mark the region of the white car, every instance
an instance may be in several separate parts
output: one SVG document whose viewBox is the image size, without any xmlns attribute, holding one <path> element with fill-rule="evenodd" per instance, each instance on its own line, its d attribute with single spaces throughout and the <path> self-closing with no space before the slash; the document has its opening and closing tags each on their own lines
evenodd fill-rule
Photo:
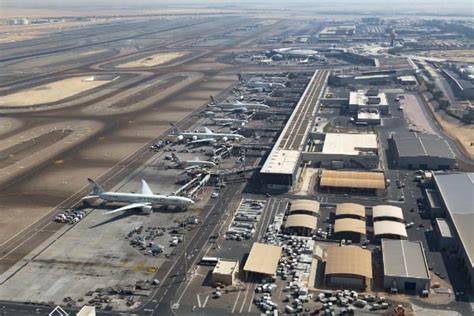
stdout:
<svg viewBox="0 0 474 316">
<path fill-rule="evenodd" d="M 214 191 L 211 195 L 211 198 L 218 198 L 219 197 L 219 193 L 215 192 Z"/>
<path fill-rule="evenodd" d="M 406 228 L 410 228 L 414 226 L 415 225 L 414 222 L 409 222 L 411 223 L 406 224 Z"/>
</svg>

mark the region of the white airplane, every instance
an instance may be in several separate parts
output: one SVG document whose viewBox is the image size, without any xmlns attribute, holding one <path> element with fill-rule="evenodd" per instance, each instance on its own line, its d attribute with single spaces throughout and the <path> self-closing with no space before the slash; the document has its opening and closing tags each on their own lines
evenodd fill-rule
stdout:
<svg viewBox="0 0 474 316">
<path fill-rule="evenodd" d="M 180 167 L 184 167 L 185 170 L 189 170 L 197 168 L 211 168 L 216 166 L 217 165 L 213 162 L 209 161 L 205 161 L 197 159 L 193 160 L 180 160 L 174 153 L 170 153 L 173 159 Z"/>
<path fill-rule="evenodd" d="M 214 124 L 221 125 L 242 125 L 242 126 L 248 123 L 248 120 L 244 119 L 226 118 L 211 118 L 211 119 Z"/>
<path fill-rule="evenodd" d="M 198 132 L 200 131 L 192 132 L 184 132 L 172 124 L 174 128 L 170 136 L 176 136 L 178 140 L 191 139 L 190 144 L 201 143 L 205 142 L 214 143 L 219 140 L 225 142 L 229 140 L 233 140 L 238 141 L 246 138 L 240 134 L 228 133 L 216 133 L 204 126 L 204 132 Z"/>
<path fill-rule="evenodd" d="M 84 197 L 83 200 L 95 198 L 99 198 L 106 201 L 115 202 L 125 202 L 130 204 L 105 213 L 106 214 L 110 214 L 133 209 L 140 208 L 143 212 L 148 214 L 152 212 L 154 205 L 175 206 L 186 209 L 185 208 L 194 204 L 194 201 L 188 198 L 179 196 L 156 195 L 152 191 L 145 180 L 142 179 L 142 188 L 141 193 L 131 193 L 109 192 L 105 192 L 102 187 L 97 184 L 94 180 L 88 178 L 88 180 L 93 189 L 92 195 Z"/>
</svg>

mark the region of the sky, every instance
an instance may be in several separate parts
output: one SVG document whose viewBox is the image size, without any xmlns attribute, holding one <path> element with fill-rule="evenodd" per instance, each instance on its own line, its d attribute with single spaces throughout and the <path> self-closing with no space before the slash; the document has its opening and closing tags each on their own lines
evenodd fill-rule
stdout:
<svg viewBox="0 0 474 316">
<path fill-rule="evenodd" d="M 474 0 L 372 0 L 0 0 L 0 9 L 5 8 L 53 8 L 60 9 L 81 8 L 85 9 L 95 7 L 125 8 L 124 7 L 140 9 L 146 8 L 173 7 L 177 6 L 182 7 L 257 7 L 270 9 L 271 8 L 284 8 L 320 11 L 346 11 L 362 12 L 366 11 L 375 12 L 399 13 L 408 12 L 425 12 L 454 14 L 459 13 L 470 15 L 474 15 Z"/>
</svg>

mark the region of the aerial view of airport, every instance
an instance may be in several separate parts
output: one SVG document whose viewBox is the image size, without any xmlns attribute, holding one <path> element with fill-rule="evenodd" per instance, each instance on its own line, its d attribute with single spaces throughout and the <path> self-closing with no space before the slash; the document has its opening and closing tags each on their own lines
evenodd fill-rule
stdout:
<svg viewBox="0 0 474 316">
<path fill-rule="evenodd" d="M 410 315 L 431 316 L 474 315 L 474 2 L 470 0 L 307 0 L 201 0 L 126 0 L 0 0 L 0 316 L 191 315 Z"/>
</svg>

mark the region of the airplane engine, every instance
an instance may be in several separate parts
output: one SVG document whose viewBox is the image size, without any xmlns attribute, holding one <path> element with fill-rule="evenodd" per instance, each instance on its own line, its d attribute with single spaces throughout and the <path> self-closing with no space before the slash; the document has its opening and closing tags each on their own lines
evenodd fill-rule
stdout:
<svg viewBox="0 0 474 316">
<path fill-rule="evenodd" d="M 152 213 L 153 209 L 152 206 L 148 205 L 144 205 L 146 206 L 142 206 L 142 211 L 147 214 L 148 214 Z"/>
<path fill-rule="evenodd" d="M 225 142 L 229 141 L 228 140 L 228 137 L 224 137 L 221 139 Z"/>
<path fill-rule="evenodd" d="M 176 138 L 180 141 L 181 141 L 185 138 L 181 135 L 180 135 Z"/>
<path fill-rule="evenodd" d="M 194 141 L 196 141 L 198 139 L 197 136 L 193 136 L 192 139 Z"/>
</svg>

